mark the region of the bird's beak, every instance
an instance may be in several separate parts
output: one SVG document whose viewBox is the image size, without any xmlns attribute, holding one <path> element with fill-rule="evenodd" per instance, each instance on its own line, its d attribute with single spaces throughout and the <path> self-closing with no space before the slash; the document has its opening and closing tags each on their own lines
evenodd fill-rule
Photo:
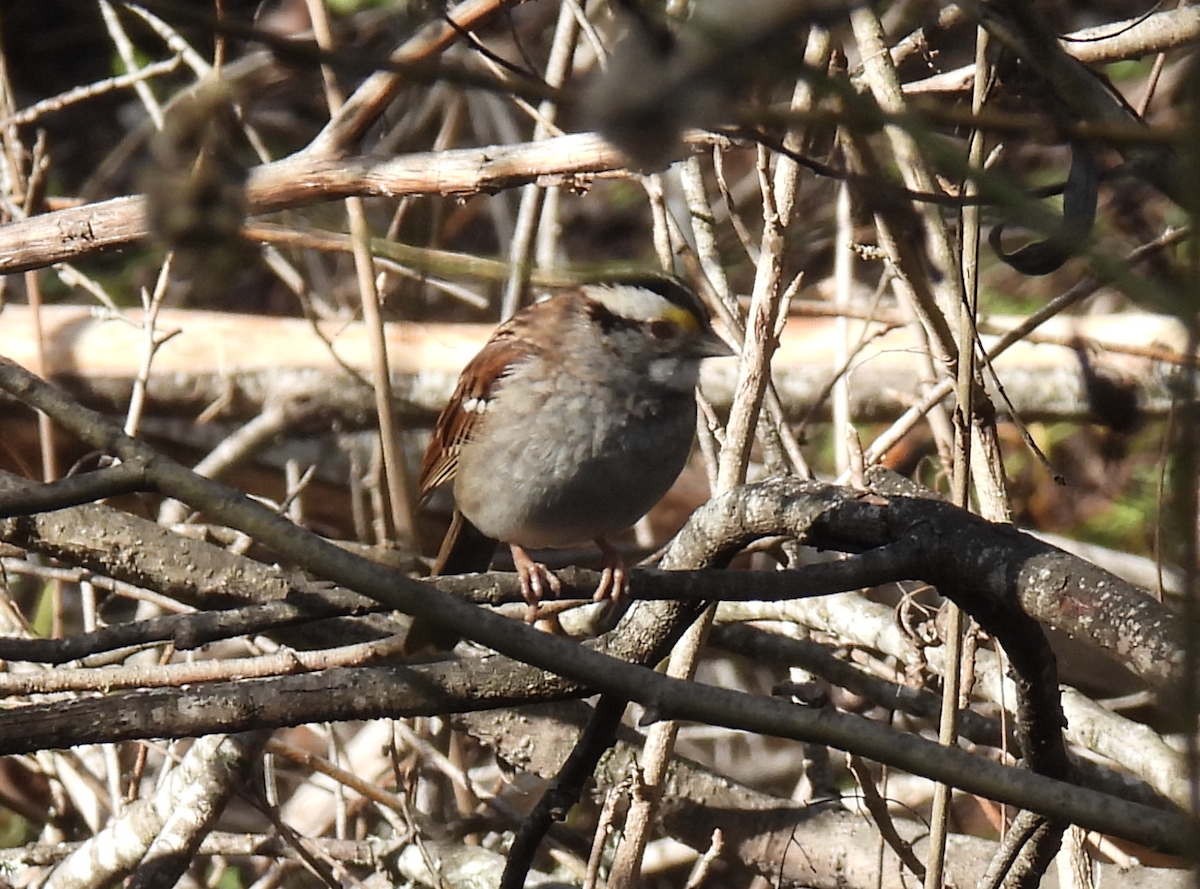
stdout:
<svg viewBox="0 0 1200 889">
<path fill-rule="evenodd" d="M 701 336 L 691 342 L 689 350 L 693 356 L 699 358 L 722 357 L 729 357 L 737 354 L 735 350 L 722 338 L 710 329 L 703 332 Z"/>
</svg>

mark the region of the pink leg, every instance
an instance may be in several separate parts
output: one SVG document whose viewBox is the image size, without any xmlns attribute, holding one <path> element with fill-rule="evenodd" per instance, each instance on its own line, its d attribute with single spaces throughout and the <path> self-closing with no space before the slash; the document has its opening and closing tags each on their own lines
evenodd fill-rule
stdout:
<svg viewBox="0 0 1200 889">
<path fill-rule="evenodd" d="M 548 594 L 555 598 L 561 593 L 561 582 L 544 564 L 537 562 L 529 556 L 525 549 L 515 544 L 510 544 L 513 561 L 519 575 L 523 596 L 529 607 L 526 617 L 527 622 L 532 623 L 538 619 L 538 605 Z"/>
<path fill-rule="evenodd" d="M 600 583 L 593 596 L 594 601 L 598 602 L 608 598 L 616 605 L 620 605 L 627 598 L 629 591 L 629 584 L 625 564 L 619 552 L 603 538 L 596 538 L 595 542 L 602 554 L 604 567 Z"/>
</svg>

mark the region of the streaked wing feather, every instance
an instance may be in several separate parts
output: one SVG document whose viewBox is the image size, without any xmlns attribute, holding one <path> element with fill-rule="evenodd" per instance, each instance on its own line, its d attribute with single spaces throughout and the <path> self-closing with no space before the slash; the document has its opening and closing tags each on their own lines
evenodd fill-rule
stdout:
<svg viewBox="0 0 1200 889">
<path fill-rule="evenodd" d="M 454 393 L 437 420 L 419 472 L 418 483 L 419 498 L 423 500 L 436 488 L 454 478 L 462 445 L 468 440 L 481 415 L 480 406 L 485 406 L 494 395 L 497 387 L 516 364 L 528 357 L 530 349 L 525 341 L 516 337 L 511 326 L 506 324 L 500 328 L 464 369 Z M 478 406 L 475 410 L 468 409 L 471 405 Z"/>
</svg>

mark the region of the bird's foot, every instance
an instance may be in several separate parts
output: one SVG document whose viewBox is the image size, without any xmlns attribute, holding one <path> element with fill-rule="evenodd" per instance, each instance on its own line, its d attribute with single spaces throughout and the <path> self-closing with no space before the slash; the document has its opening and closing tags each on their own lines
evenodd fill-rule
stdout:
<svg viewBox="0 0 1200 889">
<path fill-rule="evenodd" d="M 535 561 L 521 546 L 510 544 L 514 565 L 518 573 L 523 597 L 528 605 L 525 621 L 532 624 L 538 620 L 540 603 L 548 596 L 555 597 L 560 595 L 562 587 L 561 581 L 557 577 L 545 564 Z"/>
<path fill-rule="evenodd" d="M 629 580 L 625 563 L 619 552 L 604 538 L 596 538 L 595 542 L 603 556 L 603 570 L 600 582 L 593 596 L 593 601 L 598 602 L 608 599 L 614 608 L 623 607 L 629 595 Z"/>
</svg>

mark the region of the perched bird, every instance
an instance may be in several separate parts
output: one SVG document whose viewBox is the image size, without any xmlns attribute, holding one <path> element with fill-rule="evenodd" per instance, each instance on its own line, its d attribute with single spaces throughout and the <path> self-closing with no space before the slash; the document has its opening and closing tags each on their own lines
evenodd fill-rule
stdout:
<svg viewBox="0 0 1200 889">
<path fill-rule="evenodd" d="M 457 511 L 435 566 L 435 573 L 452 574 L 486 570 L 499 541 L 509 546 L 532 616 L 540 599 L 561 587 L 554 574 L 528 554 L 531 549 L 568 548 L 593 540 L 603 552 L 605 569 L 596 597 L 621 596 L 627 585 L 623 562 L 606 538 L 631 526 L 662 498 L 683 469 L 692 443 L 696 419 L 695 390 L 702 358 L 733 355 L 732 349 L 714 332 L 703 304 L 683 283 L 671 277 L 648 275 L 580 285 L 529 306 L 502 325 L 463 371 L 455 392 L 437 420 L 417 481 L 422 500 L 441 484 L 452 482 Z"/>
</svg>

